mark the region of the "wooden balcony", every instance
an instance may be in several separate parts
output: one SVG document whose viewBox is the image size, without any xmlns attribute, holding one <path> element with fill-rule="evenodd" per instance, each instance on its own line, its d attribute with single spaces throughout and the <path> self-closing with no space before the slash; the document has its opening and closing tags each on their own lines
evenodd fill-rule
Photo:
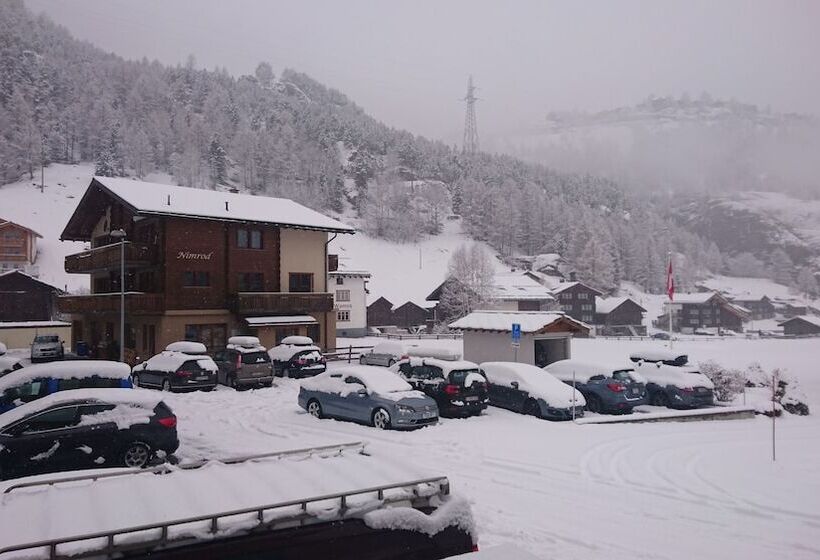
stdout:
<svg viewBox="0 0 820 560">
<path fill-rule="evenodd" d="M 121 250 L 119 242 L 79 253 L 66 256 L 65 261 L 65 270 L 69 273 L 90 273 L 96 271 L 114 269 L 121 266 Z M 139 243 L 125 242 L 125 263 L 128 268 L 149 266 L 157 263 L 157 252 L 156 247 Z"/>
<path fill-rule="evenodd" d="M 120 313 L 120 293 L 106 293 L 79 296 L 61 296 L 57 298 L 58 308 L 61 313 L 71 314 L 106 313 Z M 125 309 L 127 314 L 138 315 L 160 314 L 165 311 L 164 294 L 135 292 L 125 292 Z"/>
<path fill-rule="evenodd" d="M 333 310 L 333 295 L 325 292 L 310 293 L 262 292 L 238 292 L 231 297 L 230 306 L 234 312 L 241 315 L 266 313 L 277 314 L 300 314 L 314 312 L 318 313 L 329 312 Z"/>
</svg>

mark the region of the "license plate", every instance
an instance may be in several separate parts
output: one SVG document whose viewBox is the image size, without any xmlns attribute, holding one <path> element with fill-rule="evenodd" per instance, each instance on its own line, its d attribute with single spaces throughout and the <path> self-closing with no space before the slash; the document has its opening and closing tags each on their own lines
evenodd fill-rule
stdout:
<svg viewBox="0 0 820 560">
<path fill-rule="evenodd" d="M 479 397 L 477 396 L 467 396 L 465 400 L 468 402 L 477 402 L 479 399 Z"/>
<path fill-rule="evenodd" d="M 208 380 L 208 376 L 199 376 L 195 378 L 198 381 L 204 381 Z"/>
<path fill-rule="evenodd" d="M 423 418 L 426 419 L 434 418 L 437 415 L 433 412 L 424 412 L 422 415 Z"/>
</svg>

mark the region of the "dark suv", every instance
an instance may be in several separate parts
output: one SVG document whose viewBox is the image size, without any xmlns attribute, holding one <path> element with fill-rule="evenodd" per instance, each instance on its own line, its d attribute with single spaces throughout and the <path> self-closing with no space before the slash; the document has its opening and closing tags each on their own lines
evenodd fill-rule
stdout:
<svg viewBox="0 0 820 560">
<path fill-rule="evenodd" d="M 134 387 L 142 387 L 157 388 L 167 391 L 211 390 L 216 386 L 218 367 L 211 357 L 206 354 L 206 348 L 202 343 L 183 341 L 169 344 L 166 350 L 135 366 L 132 370 L 131 379 Z"/>
<path fill-rule="evenodd" d="M 106 467 L 143 467 L 176 451 L 179 444 L 176 427 L 177 418 L 158 395 L 129 389 L 85 389 L 81 391 L 63 391 L 21 406 L 0 416 L 0 478 L 5 479 L 36 474 L 70 470 Z"/>
<path fill-rule="evenodd" d="M 238 336 L 229 338 L 226 350 L 214 353 L 214 360 L 219 368 L 218 377 L 218 382 L 236 389 L 251 387 L 270 387 L 273 383 L 273 369 L 270 357 L 267 352 L 265 347 L 261 345 L 258 338 L 246 336 Z"/>
<path fill-rule="evenodd" d="M 489 397 L 486 378 L 480 372 L 477 364 L 461 360 L 445 360 L 433 358 L 418 358 L 414 357 L 401 360 L 389 368 L 398 373 L 415 389 L 423 392 L 435 400 L 441 417 L 462 417 L 478 415 L 487 407 Z"/>
</svg>

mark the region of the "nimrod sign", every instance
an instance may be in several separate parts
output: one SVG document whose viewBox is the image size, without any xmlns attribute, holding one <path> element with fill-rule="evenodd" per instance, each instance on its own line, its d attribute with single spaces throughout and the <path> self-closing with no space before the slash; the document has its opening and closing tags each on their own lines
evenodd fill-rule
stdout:
<svg viewBox="0 0 820 560">
<path fill-rule="evenodd" d="M 179 251 L 177 255 L 177 260 L 210 260 L 214 252 L 204 253 L 197 253 L 186 251 Z"/>
</svg>

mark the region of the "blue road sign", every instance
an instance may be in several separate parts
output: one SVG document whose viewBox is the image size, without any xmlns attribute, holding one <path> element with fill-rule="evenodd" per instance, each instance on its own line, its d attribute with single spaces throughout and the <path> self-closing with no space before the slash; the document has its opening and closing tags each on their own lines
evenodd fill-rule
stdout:
<svg viewBox="0 0 820 560">
<path fill-rule="evenodd" d="M 516 344 L 520 343 L 521 333 L 521 326 L 517 323 L 513 323 L 511 331 L 512 341 L 515 345 Z"/>
</svg>

